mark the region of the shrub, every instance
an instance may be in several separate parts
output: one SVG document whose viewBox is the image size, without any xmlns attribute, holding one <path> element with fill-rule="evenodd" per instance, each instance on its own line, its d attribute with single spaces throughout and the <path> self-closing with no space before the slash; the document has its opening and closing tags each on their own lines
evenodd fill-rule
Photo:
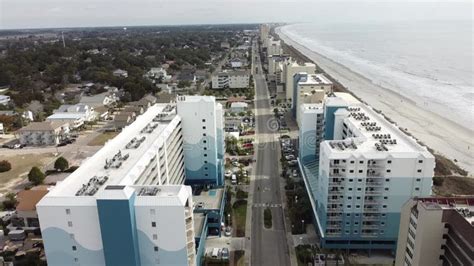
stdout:
<svg viewBox="0 0 474 266">
<path fill-rule="evenodd" d="M 435 176 L 434 178 L 433 176 L 433 185 L 436 186 L 442 186 L 444 181 L 444 177 L 439 176 Z"/>
<path fill-rule="evenodd" d="M 69 164 L 67 160 L 63 157 L 59 157 L 55 162 L 54 164 L 54 168 L 62 172 L 69 168 Z"/>
<path fill-rule="evenodd" d="M 10 162 L 6 161 L 7 160 L 3 160 L 1 161 L 0 162 L 0 173 L 2 172 L 6 172 L 10 170 L 11 170 L 11 166 Z"/>
<path fill-rule="evenodd" d="M 45 178 L 45 175 L 37 166 L 33 167 L 32 168 L 28 174 L 28 180 L 34 184 L 34 185 L 38 185 L 42 183 L 43 182 Z"/>
<path fill-rule="evenodd" d="M 267 207 L 264 211 L 264 222 L 265 228 L 269 228 L 272 227 L 272 216 L 271 209 Z"/>
</svg>

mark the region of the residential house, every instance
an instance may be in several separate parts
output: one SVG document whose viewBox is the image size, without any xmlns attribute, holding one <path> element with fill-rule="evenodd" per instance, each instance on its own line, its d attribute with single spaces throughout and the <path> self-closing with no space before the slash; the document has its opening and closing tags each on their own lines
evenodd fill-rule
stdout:
<svg viewBox="0 0 474 266">
<path fill-rule="evenodd" d="M 231 112 L 237 113 L 244 112 L 248 109 L 248 104 L 244 102 L 235 102 L 233 103 L 232 103 L 230 108 Z"/>
<path fill-rule="evenodd" d="M 59 144 L 61 140 L 65 138 L 69 132 L 69 124 L 65 122 L 57 121 L 48 121 L 44 122 L 33 122 L 26 126 L 18 130 L 19 139 L 21 144 L 26 145 L 32 145 L 36 146 L 47 145 L 55 145 Z"/>
<path fill-rule="evenodd" d="M 80 103 L 89 105 L 90 106 L 94 108 L 101 106 L 107 106 L 111 105 L 117 101 L 118 101 L 118 98 L 115 93 L 105 92 L 103 93 L 102 93 L 90 96 L 83 95 L 80 100 Z"/>
<path fill-rule="evenodd" d="M 116 77 L 121 77 L 126 78 L 128 77 L 128 73 L 127 71 L 120 69 L 116 69 L 118 70 L 113 71 L 113 75 Z"/>
<path fill-rule="evenodd" d="M 0 96 L 0 105 L 7 105 L 10 101 L 11 100 L 10 97 L 11 96 L 1 95 Z"/>
<path fill-rule="evenodd" d="M 136 116 L 135 113 L 131 112 L 121 112 L 117 114 L 116 114 L 114 118 L 114 126 L 116 130 L 120 130 L 126 126 L 133 122 Z"/>
<path fill-rule="evenodd" d="M 238 88 L 248 88 L 249 86 L 250 75 L 249 75 L 248 71 L 240 70 L 236 70 L 232 71 L 225 71 L 217 73 L 213 75 L 211 80 L 213 89 L 220 89 L 231 88 L 229 89 Z"/>
<path fill-rule="evenodd" d="M 241 118 L 237 117 L 230 117 L 226 118 L 224 123 L 225 125 L 225 131 L 228 132 L 238 132 L 240 126 L 241 128 L 242 124 Z"/>
<path fill-rule="evenodd" d="M 73 128 L 77 128 L 81 126 L 86 122 L 94 121 L 95 115 L 94 108 L 84 104 L 77 104 L 75 105 L 61 105 L 58 109 L 54 111 L 52 115 L 46 118 L 46 121 L 58 121 L 67 122 Z"/>
<path fill-rule="evenodd" d="M 39 186 L 33 188 L 29 190 L 25 190 L 18 192 L 17 197 L 18 204 L 16 207 L 16 218 L 22 220 L 25 227 L 39 228 L 39 224 L 38 215 L 36 209 L 36 204 L 49 192 L 46 186 Z"/>
</svg>

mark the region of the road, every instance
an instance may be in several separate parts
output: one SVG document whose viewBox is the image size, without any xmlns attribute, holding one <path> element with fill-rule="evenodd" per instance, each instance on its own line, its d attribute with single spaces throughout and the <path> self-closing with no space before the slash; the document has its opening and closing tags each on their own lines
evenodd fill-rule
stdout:
<svg viewBox="0 0 474 266">
<path fill-rule="evenodd" d="M 278 139 L 276 121 L 273 115 L 269 100 L 269 94 L 265 77 L 262 73 L 262 67 L 259 59 L 254 61 L 252 71 L 254 75 L 256 94 L 255 109 L 256 107 L 256 140 L 257 144 L 255 173 L 255 179 L 253 182 L 253 198 L 251 232 L 251 265 L 290 265 L 290 259 L 281 200 L 279 162 L 279 156 Z M 268 204 L 272 211 L 272 223 L 273 225 L 271 229 L 264 229 L 263 212 Z M 253 57 L 259 56 L 254 47 Z M 258 67 L 258 73 L 255 73 L 255 67 Z"/>
</svg>

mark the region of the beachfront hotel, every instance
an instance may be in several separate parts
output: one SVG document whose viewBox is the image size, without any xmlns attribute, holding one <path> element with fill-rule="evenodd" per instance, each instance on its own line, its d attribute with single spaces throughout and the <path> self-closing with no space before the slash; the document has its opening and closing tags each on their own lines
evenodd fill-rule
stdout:
<svg viewBox="0 0 474 266">
<path fill-rule="evenodd" d="M 199 164 L 186 165 L 186 156 L 190 154 L 196 160 L 193 148 L 186 150 L 186 144 L 195 139 L 204 139 L 201 132 L 194 127 L 189 126 L 188 119 L 196 120 L 195 115 L 206 119 L 209 129 L 205 134 L 211 134 L 211 124 L 216 131 L 216 124 L 222 123 L 222 118 L 216 118 L 223 113 L 216 105 L 213 98 L 204 97 L 202 101 L 209 103 L 198 108 L 192 108 L 192 114 L 187 114 L 187 102 L 200 101 L 197 97 L 179 99 L 179 111 L 176 104 L 156 104 L 152 106 L 133 123 L 123 129 L 121 133 L 90 158 L 83 162 L 79 168 L 50 191 L 37 205 L 38 212 L 48 265 L 194 265 L 199 262 L 203 247 L 200 243 L 207 234 L 207 213 L 198 215 L 196 219 L 193 215 L 193 193 L 191 187 L 185 185 L 188 181 L 187 173 L 193 173 L 191 183 L 196 185 L 198 179 L 210 186 L 218 186 L 220 171 L 212 164 L 217 162 L 223 144 L 216 144 L 217 137 L 213 134 L 214 142 L 199 147 L 213 148 L 213 158 L 199 160 Z M 224 196 L 218 197 L 216 191 L 210 198 L 219 203 L 222 202 Z M 220 225 L 222 210 L 211 219 Z M 222 204 L 214 204 L 218 210 Z M 212 171 L 212 175 L 204 176 Z"/>
<path fill-rule="evenodd" d="M 474 265 L 474 197 L 432 197 L 411 199 L 403 205 L 400 221 L 400 225 L 395 265 L 399 266 L 424 265 Z"/>
<path fill-rule="evenodd" d="M 422 197 L 430 195 L 435 163 L 434 158 L 427 150 L 388 121 L 379 113 L 346 93 L 334 93 L 325 98 L 323 107 L 317 106 L 316 110 L 307 106 L 301 109 L 303 119 L 300 128 L 300 141 L 320 138 L 318 126 L 324 126 L 324 140 L 313 148 L 300 151 L 299 164 L 314 212 L 314 220 L 323 248 L 346 249 L 385 249 L 396 250 L 401 207 L 411 197 Z M 324 122 L 321 121 L 321 107 L 324 111 Z M 311 137 L 316 131 L 318 135 Z"/>
<path fill-rule="evenodd" d="M 224 133 L 223 135 L 224 125 L 223 116 L 224 112 L 221 104 L 215 102 L 215 96 L 178 96 L 177 101 L 177 112 L 182 117 L 182 121 L 184 145 L 184 159 L 186 171 L 186 184 L 192 185 L 197 184 L 224 185 L 223 173 L 224 161 L 223 163 L 224 151 Z"/>
<path fill-rule="evenodd" d="M 301 108 L 300 108 L 303 104 L 318 103 L 322 103 L 325 98 L 327 94 L 332 92 L 332 82 L 323 75 L 325 74 L 309 74 L 305 72 L 298 72 L 293 77 L 294 90 L 293 88 L 293 106 L 292 111 L 298 125 L 300 125 Z"/>
<path fill-rule="evenodd" d="M 304 63 L 303 65 L 299 65 L 296 61 L 290 60 L 289 61 L 284 63 L 283 67 L 282 76 L 282 82 L 285 83 L 285 87 L 286 99 L 288 100 L 292 99 L 291 103 L 293 107 L 294 103 L 293 98 L 294 96 L 294 80 L 293 78 L 296 73 L 304 72 L 310 74 L 311 74 L 315 73 L 316 69 L 316 65 L 312 63 Z"/>
</svg>

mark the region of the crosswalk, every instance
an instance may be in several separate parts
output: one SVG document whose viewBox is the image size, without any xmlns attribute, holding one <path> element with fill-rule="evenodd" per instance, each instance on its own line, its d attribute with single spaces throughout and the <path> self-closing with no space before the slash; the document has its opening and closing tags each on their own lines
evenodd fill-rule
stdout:
<svg viewBox="0 0 474 266">
<path fill-rule="evenodd" d="M 275 208 L 281 208 L 282 206 L 282 204 L 278 204 L 264 203 L 254 203 L 253 206 L 255 208 L 261 208 L 265 207 L 266 209 L 266 207 Z"/>
</svg>

